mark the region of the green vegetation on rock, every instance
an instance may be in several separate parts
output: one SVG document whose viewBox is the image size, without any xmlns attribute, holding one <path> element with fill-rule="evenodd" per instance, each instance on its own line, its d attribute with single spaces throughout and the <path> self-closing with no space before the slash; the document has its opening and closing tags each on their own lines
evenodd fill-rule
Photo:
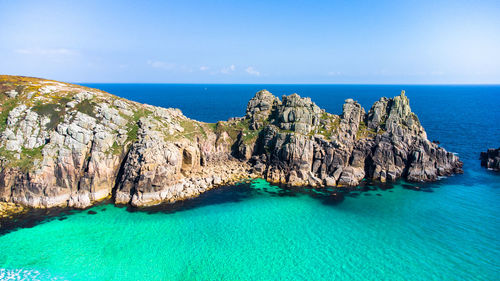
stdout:
<svg viewBox="0 0 500 281">
<path fill-rule="evenodd" d="M 17 99 L 6 99 L 4 95 L 0 101 L 2 101 L 2 104 L 0 108 L 0 132 L 4 131 L 7 125 L 7 120 L 9 112 L 16 107 L 18 103 Z"/>
<path fill-rule="evenodd" d="M 75 106 L 75 109 L 80 112 L 95 118 L 97 118 L 95 110 L 96 103 L 90 100 L 83 100 Z"/>
<path fill-rule="evenodd" d="M 0 147 L 0 159 L 4 160 L 4 166 L 7 167 L 18 168 L 22 171 L 25 172 L 29 171 L 34 165 L 36 160 L 42 160 L 42 150 L 44 146 L 40 146 L 32 149 L 27 149 L 23 147 L 20 153 L 13 151 L 7 151 L 4 147 Z"/>
<path fill-rule="evenodd" d="M 377 133 L 375 130 L 375 129 L 368 128 L 364 121 L 361 121 L 359 124 L 358 130 L 356 134 L 356 138 L 358 139 L 365 138 L 373 138 Z"/>
<path fill-rule="evenodd" d="M 221 121 L 217 122 L 215 126 L 215 131 L 213 131 L 217 134 L 223 134 L 221 133 L 225 132 L 228 134 L 231 139 L 236 140 L 241 131 L 244 134 L 251 134 L 251 132 L 258 132 L 249 129 L 249 120 L 247 119 L 243 119 L 243 120 Z"/>
<path fill-rule="evenodd" d="M 49 117 L 50 121 L 47 125 L 47 129 L 52 130 L 56 128 L 59 123 L 63 121 L 65 113 L 66 113 L 65 108 L 65 106 L 60 104 L 51 104 L 53 103 L 44 104 L 39 101 L 38 101 L 32 109 L 35 112 L 40 115 Z"/>
</svg>

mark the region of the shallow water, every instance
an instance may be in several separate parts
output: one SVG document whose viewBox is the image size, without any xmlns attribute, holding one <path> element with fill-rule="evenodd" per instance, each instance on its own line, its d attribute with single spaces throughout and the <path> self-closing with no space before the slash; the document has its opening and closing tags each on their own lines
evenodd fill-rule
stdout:
<svg viewBox="0 0 500 281">
<path fill-rule="evenodd" d="M 45 276 L 74 280 L 138 280 L 146 278 L 160 280 L 232 280 L 299 279 L 305 280 L 338 278 L 357 280 L 433 280 L 495 280 L 498 272 L 500 248 L 497 241 L 500 185 L 488 186 L 475 184 L 471 186 L 456 184 L 460 177 L 452 177 L 437 185 L 419 185 L 428 192 L 411 190 L 398 183 L 390 189 L 382 190 L 374 186 L 372 190 L 350 194 L 333 196 L 329 191 L 317 192 L 310 190 L 297 192 L 274 187 L 261 180 L 246 184 L 214 190 L 183 206 L 165 206 L 143 211 L 128 210 L 110 205 L 102 205 L 91 208 L 97 214 L 81 211 L 32 227 L 11 232 L 0 237 L 2 267 L 9 269 L 22 268 L 39 272 Z"/>
<path fill-rule="evenodd" d="M 497 280 L 500 267 L 500 218 L 500 175 L 479 167 L 478 152 L 500 143 L 500 133 L 498 129 L 500 92 L 499 87 L 453 88 L 418 88 L 408 91 L 413 110 L 418 114 L 431 139 L 438 139 L 446 149 L 457 152 L 465 163 L 465 173 L 428 184 L 413 184 L 402 182 L 381 186 L 367 184 L 358 191 L 344 193 L 333 190 L 289 189 L 272 186 L 262 180 L 212 190 L 191 201 L 141 210 L 103 204 L 84 211 L 55 210 L 47 214 L 37 213 L 6 228 L 0 237 L 0 273 L 0 279 L 23 276 L 33 279 L 80 280 L 319 280 L 381 280 Z M 330 100 L 323 96 L 321 107 L 342 107 L 337 102 L 349 94 L 333 87 Z M 366 87 L 359 96 L 367 100 L 381 89 Z M 120 96 L 119 88 L 115 91 L 101 87 Z M 167 94 L 176 93 L 165 85 Z M 229 110 L 223 114 L 238 115 Z M 211 122 L 199 116 L 186 115 Z M 327 94 L 315 92 L 320 96 Z"/>
</svg>

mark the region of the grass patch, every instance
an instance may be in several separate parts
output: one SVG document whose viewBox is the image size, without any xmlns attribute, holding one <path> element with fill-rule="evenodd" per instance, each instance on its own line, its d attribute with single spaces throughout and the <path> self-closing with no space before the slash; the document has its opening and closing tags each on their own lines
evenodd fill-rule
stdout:
<svg viewBox="0 0 500 281">
<path fill-rule="evenodd" d="M 71 99 L 67 97 L 61 97 L 59 100 L 59 101 L 61 104 L 65 104 L 66 105 L 69 101 L 70 103 Z"/>
<path fill-rule="evenodd" d="M 94 118 L 97 118 L 96 111 L 95 113 L 95 108 L 96 104 L 90 100 L 83 100 L 82 102 L 78 103 L 75 107 L 76 110 L 80 112 L 90 116 Z"/>
<path fill-rule="evenodd" d="M 7 166 L 12 167 L 19 168 L 23 172 L 27 172 L 31 170 L 34 166 L 34 161 L 43 159 L 42 150 L 45 145 L 41 146 L 36 148 L 31 149 L 27 149 L 23 147 L 20 155 L 20 159 L 18 159 L 14 156 L 18 153 L 17 152 L 9 151 L 2 147 L 0 147 L 0 156 L 7 161 Z"/>
<path fill-rule="evenodd" d="M 340 123 L 341 121 L 340 117 L 325 112 L 321 115 L 320 120 L 320 124 L 316 130 L 311 131 L 308 135 L 309 136 L 313 136 L 317 134 L 324 136 L 326 139 L 330 139 L 336 134 L 337 134 L 340 127 Z"/>
<path fill-rule="evenodd" d="M 214 132 L 215 132 L 215 131 L 217 127 L 217 123 L 208 123 L 204 124 L 208 127 L 208 129 Z"/>
<path fill-rule="evenodd" d="M 132 117 L 135 122 L 138 122 L 140 118 L 148 116 L 153 114 L 153 112 L 144 108 L 137 109 L 134 113 L 133 117 Z"/>
<path fill-rule="evenodd" d="M 260 131 L 248 131 L 244 133 L 243 132 L 242 139 L 243 143 L 246 144 L 253 144 L 257 140 Z"/>
<path fill-rule="evenodd" d="M 184 129 L 184 131 L 180 134 L 183 136 L 187 138 L 192 141 L 196 135 L 204 135 L 206 138 L 206 133 L 203 129 L 201 125 L 200 127 L 195 121 L 189 120 L 182 120 L 181 119 L 180 124 Z"/>
<path fill-rule="evenodd" d="M 139 127 L 137 123 L 135 123 L 133 124 L 127 128 L 127 142 L 134 142 L 138 140 L 138 131 Z"/>
<path fill-rule="evenodd" d="M 140 118 L 145 117 L 149 115 L 152 115 L 153 112 L 145 109 L 144 108 L 140 108 L 133 113 L 135 114 L 131 117 L 126 116 L 128 117 L 125 118 L 129 120 L 129 122 L 127 126 L 127 138 L 126 143 L 134 142 L 138 140 L 138 133 L 139 127 L 138 123 L 140 119 Z"/>
<path fill-rule="evenodd" d="M 16 99 L 6 99 L 2 104 L 0 110 L 0 132 L 2 132 L 6 129 L 7 125 L 7 121 L 8 117 L 10 111 L 16 107 L 18 102 Z"/>
<path fill-rule="evenodd" d="M 375 129 L 368 128 L 365 122 L 361 121 L 359 125 L 358 130 L 356 133 L 356 137 L 357 139 L 366 138 L 372 138 L 377 135 L 377 131 L 376 133 Z"/>
<path fill-rule="evenodd" d="M 37 102 L 32 108 L 33 111 L 40 115 L 49 117 L 50 121 L 47 125 L 47 129 L 50 130 L 54 130 L 57 126 L 57 125 L 63 121 L 65 113 L 65 105 L 59 104 L 55 104 L 47 103 L 49 104 L 44 104 L 40 102 Z"/>
<path fill-rule="evenodd" d="M 21 158 L 15 162 L 15 165 L 22 171 L 26 172 L 30 170 L 34 167 L 34 163 L 36 159 L 42 159 L 42 156 L 41 151 L 42 147 L 41 147 L 30 150 L 24 150 L 23 148 L 23 153 L 21 153 Z"/>
<path fill-rule="evenodd" d="M 113 155 L 117 155 L 121 154 L 122 150 L 122 146 L 121 146 L 116 142 L 118 141 L 114 141 L 114 142 L 110 150 Z"/>
<path fill-rule="evenodd" d="M 245 119 L 241 120 L 233 121 L 230 122 L 222 121 L 216 123 L 215 126 L 214 132 L 219 135 L 223 132 L 225 132 L 229 135 L 231 139 L 236 140 L 240 132 L 247 134 L 253 131 L 249 129 L 250 121 L 251 120 Z M 259 131 L 254 131 L 257 132 Z"/>
</svg>

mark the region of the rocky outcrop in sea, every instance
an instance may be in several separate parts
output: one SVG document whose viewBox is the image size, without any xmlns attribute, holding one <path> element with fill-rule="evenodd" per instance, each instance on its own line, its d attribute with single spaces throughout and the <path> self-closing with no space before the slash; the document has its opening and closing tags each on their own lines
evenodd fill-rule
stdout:
<svg viewBox="0 0 500 281">
<path fill-rule="evenodd" d="M 365 178 L 382 181 L 404 178 L 411 181 L 434 181 L 439 177 L 461 172 L 462 164 L 456 156 L 428 140 L 425 131 L 415 114 L 411 112 L 408 99 L 403 92 L 398 96 L 389 99 L 384 97 L 377 101 L 367 113 L 358 103 L 351 99 L 346 100 L 343 106 L 343 113 L 339 116 L 328 113 L 321 109 L 308 98 L 302 98 L 296 94 L 282 97 L 281 102 L 266 91 L 260 91 L 249 103 L 246 117 L 250 122 L 251 127 L 262 128 L 260 135 L 254 146 L 249 160 L 257 172 L 262 172 L 267 180 L 271 182 L 292 185 L 306 185 L 315 187 L 328 186 L 356 186 Z"/>
<path fill-rule="evenodd" d="M 325 112 L 309 99 L 295 94 L 279 98 L 264 90 L 259 92 L 249 101 L 245 116 L 215 123 L 205 123 L 186 118 L 179 109 L 155 107 L 126 100 L 96 89 L 54 81 L 34 78 L 3 75 L 0 80 L 0 201 L 38 208 L 60 206 L 84 208 L 109 197 L 116 203 L 146 206 L 190 198 L 218 185 L 229 184 L 244 179 L 261 177 L 271 182 L 288 185 L 321 187 L 328 186 L 356 186 L 364 179 L 391 181 L 402 178 L 412 181 L 434 181 L 440 177 L 462 172 L 462 164 L 457 156 L 429 141 L 416 115 L 411 111 L 408 98 L 403 93 L 393 98 L 380 98 L 367 113 L 355 100 L 346 99 L 341 116 Z"/>
<path fill-rule="evenodd" d="M 500 171 L 500 148 L 495 149 L 491 148 L 492 149 L 489 149 L 485 152 L 481 152 L 480 154 L 481 166 L 482 166 L 495 171 Z"/>
</svg>

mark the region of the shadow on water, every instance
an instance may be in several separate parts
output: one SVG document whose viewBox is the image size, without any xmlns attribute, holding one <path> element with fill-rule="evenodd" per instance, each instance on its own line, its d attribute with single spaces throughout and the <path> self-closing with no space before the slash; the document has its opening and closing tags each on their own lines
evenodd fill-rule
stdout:
<svg viewBox="0 0 500 281">
<path fill-rule="evenodd" d="M 205 192 L 196 197 L 172 203 L 165 203 L 149 207 L 140 207 L 126 206 L 128 212 L 146 212 L 151 214 L 156 213 L 165 213 L 169 214 L 173 213 L 211 205 L 240 202 L 251 198 L 258 195 L 259 191 L 251 187 L 249 183 L 245 183 L 241 184 L 228 186 L 222 186 Z"/>
<path fill-rule="evenodd" d="M 69 216 L 76 213 L 86 211 L 82 210 L 67 208 L 53 207 L 55 208 L 43 209 L 29 209 L 24 213 L 15 215 L 11 218 L 7 219 L 0 219 L 0 236 L 16 230 L 22 228 L 31 228 L 44 223 L 56 220 L 63 221 Z M 111 203 L 110 201 L 102 201 L 91 207 L 90 208 Z M 97 212 L 88 209 L 88 213 L 95 213 Z"/>
<path fill-rule="evenodd" d="M 414 184 L 401 181 L 390 183 L 386 183 L 367 181 L 363 181 L 359 186 L 347 188 L 325 188 L 297 187 L 266 185 L 259 187 L 252 182 L 248 182 L 235 185 L 217 187 L 201 194 L 197 197 L 173 203 L 166 203 L 150 207 L 117 206 L 120 207 L 125 207 L 128 212 L 145 212 L 150 214 L 159 213 L 171 214 L 177 212 L 189 210 L 206 206 L 230 203 L 236 203 L 258 197 L 263 196 L 278 197 L 290 197 L 307 196 L 321 202 L 321 204 L 329 206 L 336 206 L 342 203 L 346 198 L 358 198 L 368 196 L 383 196 L 382 193 L 386 191 L 392 192 L 393 188 L 398 185 L 405 189 L 424 192 L 433 192 L 432 189 L 437 188 L 444 183 L 439 182 Z M 89 215 L 94 215 L 107 210 L 104 205 L 113 203 L 109 201 L 103 201 L 91 207 L 93 210 L 76 210 L 68 208 L 31 209 L 27 212 L 10 219 L 0 219 L 0 235 L 6 234 L 19 228 L 30 228 L 43 223 L 58 220 L 63 221 L 70 215 L 79 212 L 85 212 Z"/>
<path fill-rule="evenodd" d="M 417 191 L 432 192 L 430 185 L 422 187 L 409 183 L 403 183 L 399 181 L 392 183 L 385 183 L 369 181 L 364 181 L 357 187 L 329 188 L 296 187 L 271 185 L 262 187 L 257 187 L 251 183 L 243 183 L 236 185 L 228 186 L 224 186 L 206 191 L 197 197 L 173 203 L 166 203 L 150 207 L 137 207 L 127 206 L 127 211 L 131 212 L 162 213 L 170 214 L 178 212 L 206 206 L 230 203 L 235 203 L 261 196 L 280 197 L 290 197 L 307 196 L 320 201 L 323 205 L 334 206 L 339 205 L 344 201 L 346 197 L 353 198 L 357 198 L 362 195 L 367 196 L 381 196 L 384 191 L 392 192 L 395 185 L 402 185 L 403 188 Z"/>
<path fill-rule="evenodd" d="M 345 194 L 349 194 L 349 192 L 336 190 L 327 188 L 321 189 L 317 189 L 309 187 L 301 187 L 273 186 L 258 188 L 251 183 L 243 183 L 236 185 L 219 187 L 205 192 L 201 194 L 197 197 L 173 203 L 166 203 L 149 207 L 137 207 L 127 206 L 127 211 L 132 212 L 146 212 L 151 214 L 158 213 L 164 213 L 169 214 L 201 207 L 229 203 L 236 203 L 261 196 L 280 197 L 297 197 L 302 195 L 306 195 L 321 201 L 324 205 L 336 205 L 342 202 L 345 198 Z"/>
</svg>

